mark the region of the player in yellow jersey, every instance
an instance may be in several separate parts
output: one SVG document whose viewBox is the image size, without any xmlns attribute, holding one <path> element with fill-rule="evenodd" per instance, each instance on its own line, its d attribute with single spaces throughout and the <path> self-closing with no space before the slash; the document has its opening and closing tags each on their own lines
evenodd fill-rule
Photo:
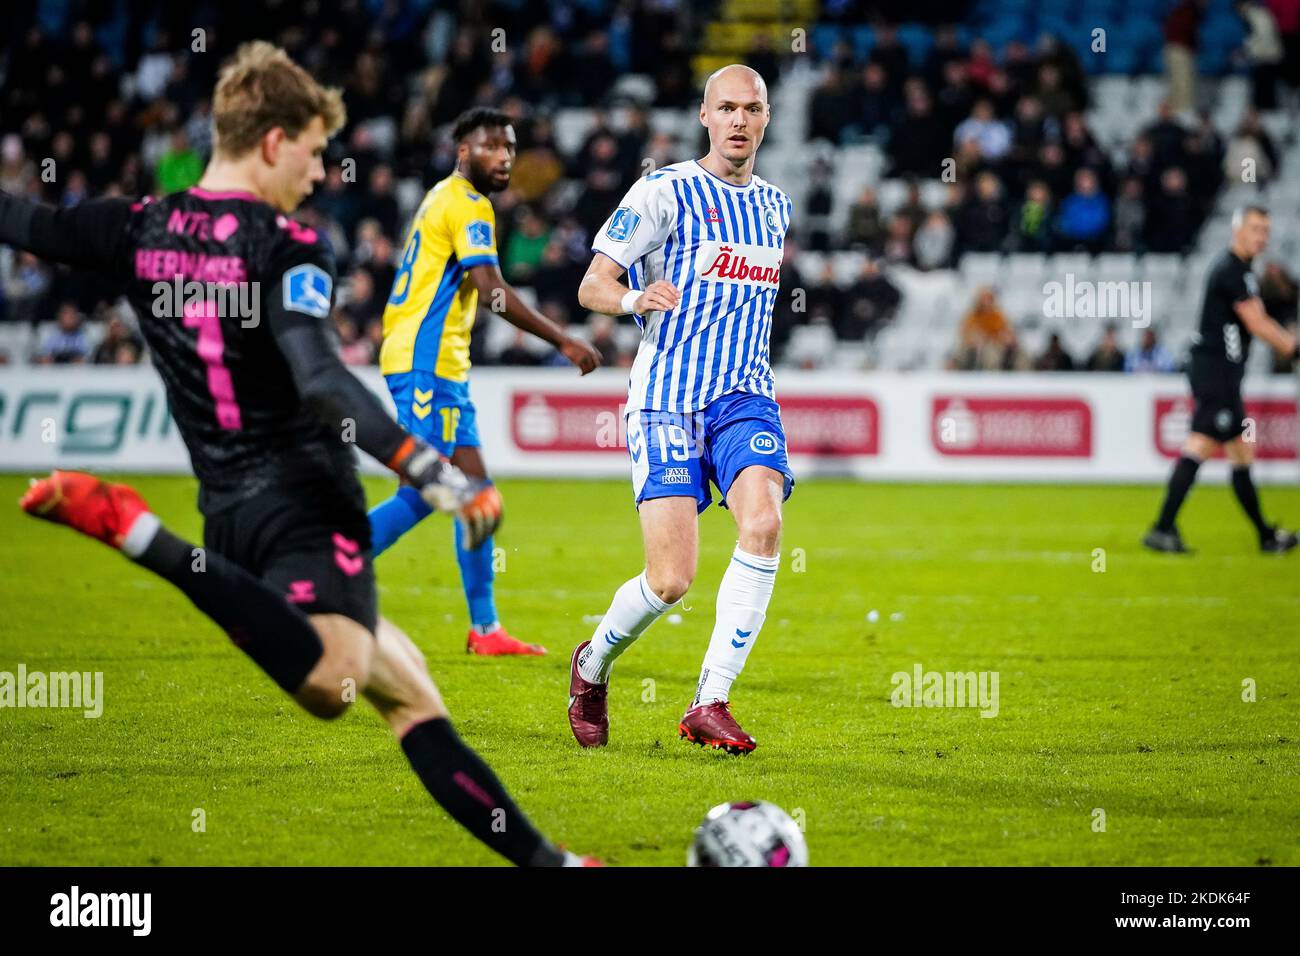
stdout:
<svg viewBox="0 0 1300 956">
<path fill-rule="evenodd" d="M 509 116 L 493 109 L 475 108 L 458 117 L 452 132 L 457 146 L 457 169 L 427 193 L 412 223 L 383 319 L 384 339 L 379 361 L 397 408 L 398 420 L 407 430 L 431 444 L 469 476 L 487 479 L 468 385 L 470 338 L 480 296 L 504 307 L 504 317 L 514 325 L 549 342 L 586 375 L 600 364 L 600 354 L 588 343 L 569 334 L 525 303 L 500 274 L 497 252 L 495 218 L 489 196 L 508 187 L 517 144 Z M 466 649 L 477 654 L 545 654 L 544 647 L 516 640 L 499 624 L 493 594 L 493 541 L 490 537 L 475 549 L 465 549 L 458 521 L 454 542 L 471 619 Z M 372 553 L 375 557 L 431 512 L 415 488 L 402 486 L 393 497 L 371 509 Z"/>
</svg>

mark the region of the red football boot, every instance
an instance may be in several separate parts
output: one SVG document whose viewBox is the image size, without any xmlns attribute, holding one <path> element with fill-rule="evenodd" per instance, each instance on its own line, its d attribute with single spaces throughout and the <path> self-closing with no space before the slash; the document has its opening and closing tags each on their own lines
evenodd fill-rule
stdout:
<svg viewBox="0 0 1300 956">
<path fill-rule="evenodd" d="M 583 678 L 579 670 L 578 661 L 582 651 L 590 644 L 590 640 L 580 643 L 574 650 L 571 661 L 570 693 L 568 711 L 569 720 L 573 734 L 580 745 L 586 748 L 603 746 L 608 743 L 607 683 L 594 683 Z"/>
<path fill-rule="evenodd" d="M 467 653 L 487 656 L 520 655 L 545 656 L 546 650 L 542 645 L 525 643 L 508 634 L 503 627 L 499 626 L 494 630 L 485 636 L 472 627 L 467 634 Z"/>
<path fill-rule="evenodd" d="M 728 701 L 714 701 L 690 709 L 686 712 L 678 726 L 679 736 L 691 743 L 725 750 L 729 754 L 738 755 L 751 753 L 757 745 L 755 739 L 744 731 L 730 713 Z"/>
<path fill-rule="evenodd" d="M 56 470 L 47 478 L 32 482 L 20 502 L 20 507 L 31 515 L 68 526 L 119 550 L 136 519 L 149 512 L 148 506 L 135 490 L 123 484 L 108 484 L 90 474 Z"/>
</svg>

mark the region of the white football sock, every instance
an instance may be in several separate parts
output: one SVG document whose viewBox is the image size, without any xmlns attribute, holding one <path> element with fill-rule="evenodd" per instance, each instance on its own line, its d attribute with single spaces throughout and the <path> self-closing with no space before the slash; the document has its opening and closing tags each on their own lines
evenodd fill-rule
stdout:
<svg viewBox="0 0 1300 956">
<path fill-rule="evenodd" d="M 701 672 L 694 705 L 728 700 L 732 684 L 742 671 L 764 621 L 774 586 L 780 556 L 766 557 L 749 554 L 737 546 L 720 585 L 716 607 L 716 622 Z"/>
<path fill-rule="evenodd" d="M 656 620 L 671 606 L 661 601 L 650 588 L 644 570 L 640 575 L 624 583 L 615 594 L 613 601 L 591 638 L 591 642 L 579 658 L 579 672 L 585 680 L 598 683 L 607 683 L 613 662 Z"/>
<path fill-rule="evenodd" d="M 160 519 L 151 512 L 142 512 L 137 517 L 124 537 L 121 548 L 125 555 L 133 560 L 137 559 L 142 555 L 154 538 L 161 526 Z"/>
</svg>

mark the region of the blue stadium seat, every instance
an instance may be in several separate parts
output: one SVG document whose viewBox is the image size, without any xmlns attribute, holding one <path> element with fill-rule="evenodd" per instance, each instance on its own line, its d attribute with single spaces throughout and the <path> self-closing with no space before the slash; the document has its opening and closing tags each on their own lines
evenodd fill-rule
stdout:
<svg viewBox="0 0 1300 956">
<path fill-rule="evenodd" d="M 897 29 L 898 41 L 907 50 L 909 61 L 913 68 L 918 68 L 922 66 L 934 44 L 934 37 L 930 29 L 922 24 L 914 23 L 903 23 Z"/>
<path fill-rule="evenodd" d="M 829 58 L 836 44 L 844 33 L 843 29 L 837 25 L 831 24 L 818 24 L 813 27 L 812 32 L 813 53 L 818 60 L 825 60 Z"/>
<path fill-rule="evenodd" d="M 875 45 L 875 31 L 871 26 L 861 25 L 851 29 L 851 42 L 855 58 L 859 61 L 866 61 Z"/>
<path fill-rule="evenodd" d="M 1150 57 L 1132 45 L 1128 44 L 1116 45 L 1113 37 L 1108 36 L 1107 53 L 1103 56 L 1097 56 L 1093 58 L 1101 63 L 1101 72 L 1113 74 L 1130 74 L 1142 71 L 1145 64 L 1150 62 Z"/>
</svg>

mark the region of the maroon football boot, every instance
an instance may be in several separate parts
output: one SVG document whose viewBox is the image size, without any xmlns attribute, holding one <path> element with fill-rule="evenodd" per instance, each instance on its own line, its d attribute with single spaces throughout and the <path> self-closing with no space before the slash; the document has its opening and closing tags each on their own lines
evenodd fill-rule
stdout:
<svg viewBox="0 0 1300 956">
<path fill-rule="evenodd" d="M 571 660 L 570 692 L 568 714 L 572 731 L 579 744 L 584 747 L 605 746 L 608 742 L 607 683 L 596 683 L 585 680 L 580 674 L 578 662 L 582 651 L 590 644 L 589 640 L 581 643 L 575 648 Z"/>
<path fill-rule="evenodd" d="M 756 740 L 741 728 L 730 712 L 728 701 L 714 701 L 691 708 L 686 712 L 678 726 L 679 735 L 691 743 L 723 750 L 732 755 L 748 754 L 756 748 Z"/>
</svg>

